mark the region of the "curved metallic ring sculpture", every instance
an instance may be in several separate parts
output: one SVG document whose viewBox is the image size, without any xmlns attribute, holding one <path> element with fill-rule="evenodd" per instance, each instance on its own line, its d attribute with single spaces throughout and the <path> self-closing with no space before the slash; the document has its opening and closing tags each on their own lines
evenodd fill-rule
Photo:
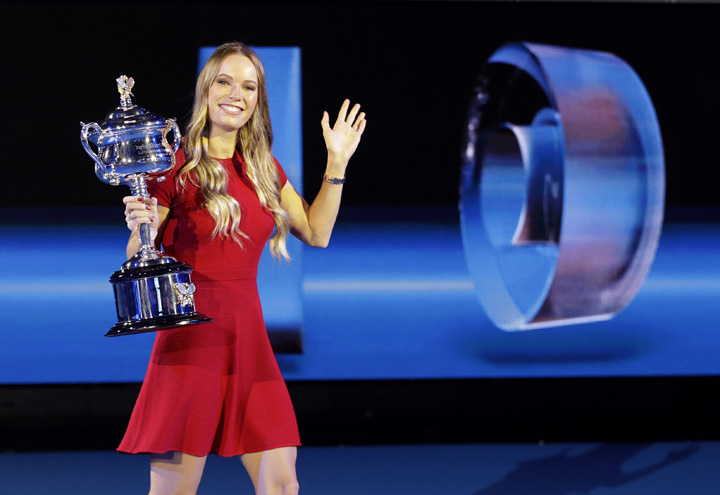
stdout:
<svg viewBox="0 0 720 495">
<path fill-rule="evenodd" d="M 462 235 L 468 268 L 486 313 L 496 326 L 509 331 L 609 319 L 633 300 L 652 264 L 662 228 L 664 196 L 664 162 L 660 130 L 651 100 L 637 74 L 623 61 L 612 54 L 525 43 L 506 44 L 491 56 L 476 84 L 466 129 L 460 205 Z"/>
</svg>

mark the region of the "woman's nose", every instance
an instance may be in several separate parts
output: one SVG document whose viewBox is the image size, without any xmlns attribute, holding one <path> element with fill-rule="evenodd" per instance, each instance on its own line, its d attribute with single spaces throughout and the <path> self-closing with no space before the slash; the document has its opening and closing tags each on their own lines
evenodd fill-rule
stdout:
<svg viewBox="0 0 720 495">
<path fill-rule="evenodd" d="M 242 96 L 241 85 L 237 84 L 239 85 L 232 85 L 231 88 L 230 95 L 229 95 L 231 98 L 239 100 Z"/>
</svg>

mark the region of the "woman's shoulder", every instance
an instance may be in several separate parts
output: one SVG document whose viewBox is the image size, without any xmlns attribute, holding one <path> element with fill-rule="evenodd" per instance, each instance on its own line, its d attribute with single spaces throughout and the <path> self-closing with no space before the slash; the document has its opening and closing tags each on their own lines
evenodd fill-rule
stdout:
<svg viewBox="0 0 720 495">
<path fill-rule="evenodd" d="M 280 163 L 274 155 L 272 157 L 278 172 L 278 176 L 281 188 L 284 187 L 288 180 L 288 179 L 284 170 Z"/>
</svg>

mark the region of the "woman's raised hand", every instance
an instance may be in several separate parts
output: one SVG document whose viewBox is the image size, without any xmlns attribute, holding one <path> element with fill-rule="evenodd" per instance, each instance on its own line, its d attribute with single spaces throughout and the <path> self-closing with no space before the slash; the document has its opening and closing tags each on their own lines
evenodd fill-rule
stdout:
<svg viewBox="0 0 720 495">
<path fill-rule="evenodd" d="M 157 207 L 157 198 L 152 198 L 146 199 L 141 197 L 131 196 L 127 196 L 122 199 L 125 206 L 125 218 L 128 229 L 134 233 L 138 231 L 140 224 L 145 223 L 150 224 L 151 230 L 151 237 L 154 239 L 157 234 L 157 230 L 159 226 L 159 217 Z"/>
<path fill-rule="evenodd" d="M 355 104 L 349 111 L 350 105 L 350 100 L 345 100 L 342 105 L 333 127 L 330 127 L 330 121 L 328 113 L 324 111 L 321 123 L 328 154 L 328 161 L 344 168 L 349 160 L 356 150 L 366 126 L 365 112 L 360 112 L 360 104 Z"/>
</svg>

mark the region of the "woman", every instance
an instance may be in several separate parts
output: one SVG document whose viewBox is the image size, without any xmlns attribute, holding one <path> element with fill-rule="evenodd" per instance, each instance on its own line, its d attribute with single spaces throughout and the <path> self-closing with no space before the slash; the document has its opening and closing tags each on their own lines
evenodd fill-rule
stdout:
<svg viewBox="0 0 720 495">
<path fill-rule="evenodd" d="M 310 246 L 327 247 L 339 208 L 346 166 L 358 145 L 366 125 L 365 114 L 345 100 L 332 128 L 326 111 L 321 122 L 328 155 L 326 172 L 321 189 L 311 206 L 299 196 L 271 154 L 272 137 L 263 66 L 254 52 L 241 43 L 230 43 L 217 48 L 198 78 L 192 118 L 175 166 L 163 183 L 152 183 L 150 205 L 136 197 L 124 197 L 127 226 L 132 232 L 126 253 L 131 256 L 141 248 L 138 225 L 150 222 L 151 231 L 169 254 L 193 266 L 196 306 L 214 319 L 213 323 L 158 332 L 147 373 L 125 436 L 118 450 L 126 453 L 151 453 L 151 493 L 196 494 L 208 453 L 241 457 L 258 494 L 298 493 L 295 469 L 296 449 L 300 442 L 294 412 L 283 380 L 268 341 L 257 293 L 256 276 L 259 257 L 269 236 L 272 255 L 288 259 L 286 237 L 289 232 Z"/>
</svg>

